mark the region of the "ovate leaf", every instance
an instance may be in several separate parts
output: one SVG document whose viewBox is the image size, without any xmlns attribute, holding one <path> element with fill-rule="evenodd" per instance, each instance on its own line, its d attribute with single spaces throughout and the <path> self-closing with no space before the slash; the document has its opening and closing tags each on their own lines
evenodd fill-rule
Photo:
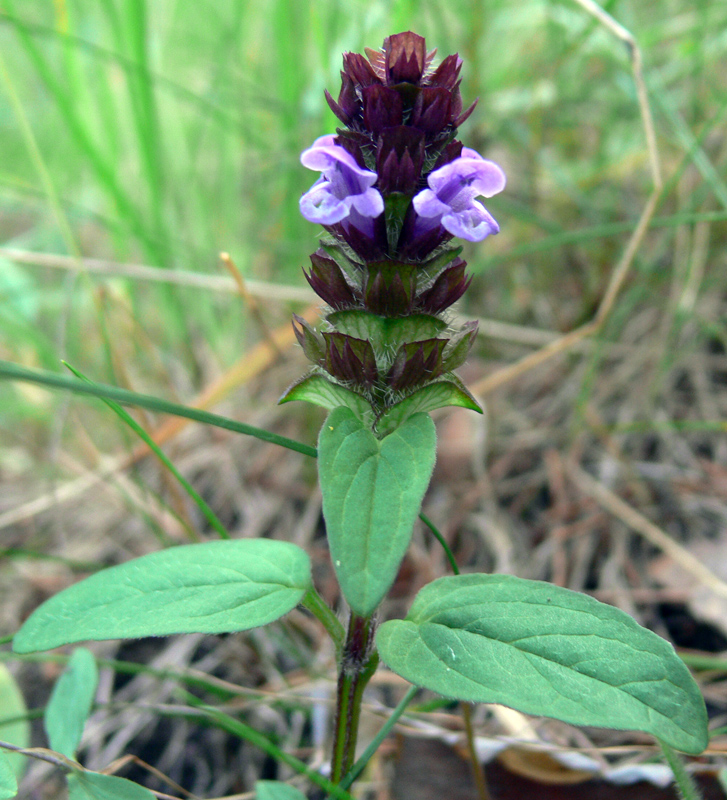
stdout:
<svg viewBox="0 0 727 800">
<path fill-rule="evenodd" d="M 14 650 L 20 653 L 33 652 L 80 641 L 167 635 L 187 632 L 218 633 L 246 630 L 278 619 L 297 605 L 310 585 L 310 561 L 304 550 L 290 543 L 273 540 L 252 539 L 209 542 L 177 547 L 153 553 L 97 573 L 52 597 L 31 615 L 14 638 Z"/>
<path fill-rule="evenodd" d="M 546 583 L 507 576 L 477 574 L 443 578 L 430 583 L 418 594 L 406 619 L 385 622 L 378 631 L 377 642 L 380 656 L 391 669 L 411 682 L 449 697 L 476 702 L 499 703 L 527 713 L 557 718 L 573 724 L 645 731 L 688 753 L 700 754 L 708 742 L 706 709 L 698 688 L 686 667 L 666 641 L 638 625 L 628 614 L 587 596 Z"/>
<path fill-rule="evenodd" d="M 440 380 L 423 387 L 391 407 L 380 416 L 376 424 L 377 433 L 384 435 L 390 431 L 395 429 L 415 413 L 423 412 L 427 413 L 441 407 L 450 406 L 460 406 L 482 413 L 482 409 L 474 398 L 454 376 L 450 376 L 446 379 Z"/>
<path fill-rule="evenodd" d="M 337 384 L 320 374 L 315 372 L 306 376 L 292 385 L 279 400 L 281 404 L 297 400 L 306 401 L 330 410 L 343 406 L 350 408 L 356 416 L 363 420 L 372 417 L 371 405 L 364 397 L 344 387 Z"/>
<path fill-rule="evenodd" d="M 430 479 L 435 459 L 436 437 L 434 425 L 429 416 L 422 414 L 412 416 L 399 428 L 382 440 L 377 439 L 347 408 L 338 408 L 329 415 L 321 431 L 318 453 L 319 476 L 323 499 L 323 509 L 333 564 L 344 596 L 353 610 L 360 615 L 368 615 L 376 608 L 392 584 L 411 537 L 413 526 Z"/>
<path fill-rule="evenodd" d="M 16 775 L 4 751 L 0 750 L 0 800 L 7 800 L 16 796 L 18 791 Z"/>
<path fill-rule="evenodd" d="M 118 777 L 92 772 L 74 772 L 68 776 L 69 800 L 156 800 L 155 795 L 148 790 L 131 781 Z"/>
<path fill-rule="evenodd" d="M 85 648 L 77 648 L 71 657 L 65 670 L 55 685 L 44 714 L 44 725 L 51 748 L 71 759 L 75 758 L 76 751 L 80 743 L 85 723 L 90 712 L 98 682 L 98 671 L 93 654 Z"/>
<path fill-rule="evenodd" d="M 9 670 L 4 664 L 0 663 L 0 739 L 22 748 L 28 748 L 30 741 L 30 726 L 28 721 L 25 717 L 27 710 L 22 694 Z M 22 775 L 28 762 L 27 757 L 12 753 L 7 755 L 6 759 L 10 764 L 19 780 Z"/>
<path fill-rule="evenodd" d="M 257 781 L 255 785 L 256 800 L 306 800 L 305 796 L 300 790 L 285 783 L 277 781 Z"/>
</svg>

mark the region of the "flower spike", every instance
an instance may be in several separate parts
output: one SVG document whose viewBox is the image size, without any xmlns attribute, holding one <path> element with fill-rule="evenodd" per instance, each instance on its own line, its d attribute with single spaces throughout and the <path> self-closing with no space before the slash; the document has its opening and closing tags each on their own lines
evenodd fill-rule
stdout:
<svg viewBox="0 0 727 800">
<path fill-rule="evenodd" d="M 455 236 L 475 243 L 499 231 L 498 224 L 477 197 L 492 197 L 506 186 L 503 170 L 457 140 L 457 127 L 474 111 L 475 103 L 464 110 L 460 92 L 462 60 L 456 53 L 433 65 L 435 50 L 427 51 L 424 38 L 408 30 L 386 37 L 381 50 L 344 54 L 341 87 L 337 100 L 326 91 L 326 101 L 344 127 L 315 141 L 300 157 L 303 165 L 322 174 L 299 201 L 303 217 L 324 227 L 328 237 L 311 257 L 311 270 L 304 273 L 309 284 L 328 306 L 319 334 L 297 317 L 294 326 L 299 343 L 315 366 L 312 374 L 295 384 L 283 399 L 304 399 L 331 407 L 331 403 L 344 402 L 381 436 L 387 435 L 411 413 L 451 404 L 480 409 L 452 371 L 462 364 L 477 335 L 475 322 L 453 330 L 443 313 L 462 297 L 471 282 L 459 249 L 448 244 Z"/>
</svg>

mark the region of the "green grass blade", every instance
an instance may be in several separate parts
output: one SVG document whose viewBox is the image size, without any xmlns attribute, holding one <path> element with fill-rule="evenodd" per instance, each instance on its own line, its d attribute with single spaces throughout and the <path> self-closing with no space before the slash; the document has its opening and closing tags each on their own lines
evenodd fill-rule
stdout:
<svg viewBox="0 0 727 800">
<path fill-rule="evenodd" d="M 24 139 L 30 157 L 33 162 L 64 241 L 69 253 L 77 256 L 79 252 L 74 236 L 59 200 L 58 194 L 52 178 L 37 142 L 21 101 L 18 96 L 4 59 L 0 53 L 0 78 L 4 84 Z"/>
<path fill-rule="evenodd" d="M 21 24 L 16 29 L 28 56 L 36 71 L 52 98 L 72 136 L 92 167 L 99 182 L 113 199 L 130 228 L 145 246 L 149 254 L 159 259 L 162 264 L 166 261 L 166 254 L 148 230 L 140 213 L 117 179 L 118 172 L 106 159 L 99 148 L 95 144 L 73 101 L 73 96 L 65 91 L 61 83 L 53 73 L 48 63 L 34 41 Z M 9 21 L 15 21 L 16 15 L 4 15 Z M 13 13 L 13 0 L 7 0 L 8 6 Z"/>
<path fill-rule="evenodd" d="M 166 245 L 169 241 L 163 216 L 165 179 L 164 172 L 164 156 L 154 90 L 154 81 L 149 68 L 147 46 L 149 40 L 147 28 L 147 12 L 145 0 L 129 0 L 123 7 L 127 13 L 127 23 L 125 27 L 127 35 L 127 45 L 134 63 L 138 64 L 138 69 L 128 83 L 140 152 L 149 190 L 150 205 L 155 229 Z"/>
<path fill-rule="evenodd" d="M 47 371 L 31 370 L 0 359 L 0 379 L 19 380 L 71 391 L 76 393 L 111 399 L 121 404 L 142 407 L 153 411 L 170 414 L 250 436 L 275 444 L 311 457 L 317 457 L 316 449 L 308 445 L 262 429 L 205 411 L 174 403 L 149 395 L 141 394 L 102 384 L 89 384 L 77 379 L 63 376 Z"/>
<path fill-rule="evenodd" d="M 43 38 L 72 44 L 76 50 L 81 51 L 100 63 L 106 63 L 119 68 L 130 78 L 141 71 L 140 65 L 122 54 L 114 52 L 71 33 L 62 33 L 51 27 L 35 24 L 9 15 L 0 11 L 0 22 L 18 29 L 22 29 L 35 38 Z M 212 121 L 220 127 L 238 135 L 242 133 L 259 145 L 260 137 L 255 135 L 248 121 L 235 117 L 228 108 L 223 108 L 201 95 L 165 76 L 152 72 L 151 77 L 157 85 L 192 106 L 197 107 L 200 119 Z"/>
<path fill-rule="evenodd" d="M 405 695 L 382 727 L 353 766 L 350 771 L 341 782 L 342 788 L 348 789 L 363 771 L 367 764 L 378 748 L 393 728 L 412 700 L 419 690 L 419 686 L 411 686 Z"/>
<path fill-rule="evenodd" d="M 719 201 L 723 208 L 727 208 L 727 186 L 692 132 L 675 107 L 670 97 L 651 84 L 650 92 L 662 112 L 671 124 L 677 138 L 706 183 L 710 186 L 715 198 Z"/>
<path fill-rule="evenodd" d="M 430 530 L 444 550 L 447 558 L 454 574 L 459 576 L 460 572 L 453 554 L 442 534 L 430 519 L 422 512 L 418 515 L 422 521 Z"/>
<path fill-rule="evenodd" d="M 103 402 L 121 418 L 147 445 L 174 476 L 196 504 L 209 523 L 219 534 L 222 539 L 230 539 L 229 534 L 215 513 L 178 470 L 167 456 L 140 425 L 117 403 L 106 398 L 101 398 Z M 74 375 L 89 384 L 94 385 L 87 377 L 66 362 L 63 362 Z M 195 532 L 195 538 L 199 541 L 199 537 Z"/>
<path fill-rule="evenodd" d="M 308 767 L 305 763 L 282 750 L 261 733 L 237 719 L 214 708 L 201 704 L 197 698 L 188 694 L 188 701 L 202 712 L 220 728 L 249 742 L 262 750 L 273 758 L 308 778 L 312 783 L 328 792 L 332 796 L 341 800 L 353 800 L 352 796 L 342 788 Z"/>
</svg>

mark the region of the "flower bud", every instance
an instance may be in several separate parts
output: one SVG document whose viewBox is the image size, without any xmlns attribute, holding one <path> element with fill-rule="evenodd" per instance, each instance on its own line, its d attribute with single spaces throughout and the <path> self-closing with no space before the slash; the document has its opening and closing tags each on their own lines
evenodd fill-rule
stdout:
<svg viewBox="0 0 727 800">
<path fill-rule="evenodd" d="M 378 375 L 374 353 L 370 342 L 335 332 L 323 332 L 323 336 L 326 345 L 325 360 L 325 367 L 330 374 L 343 381 L 359 384 L 366 388 L 372 388 L 376 383 Z"/>
<path fill-rule="evenodd" d="M 418 84 L 421 80 L 425 70 L 427 57 L 425 38 L 411 32 L 406 32 L 387 37 L 384 41 L 383 50 L 383 58 L 386 83 L 397 83 L 406 82 Z"/>
<path fill-rule="evenodd" d="M 336 310 L 349 307 L 355 304 L 356 295 L 346 279 L 342 269 L 334 259 L 326 255 L 324 249 L 320 248 L 310 256 L 312 265 L 310 273 L 303 272 L 312 289 L 329 305 Z"/>
<path fill-rule="evenodd" d="M 429 289 L 421 293 L 418 298 L 418 306 L 428 314 L 439 314 L 461 298 L 473 279 L 465 274 L 466 262 L 457 257 L 448 267 L 439 274 Z"/>
<path fill-rule="evenodd" d="M 402 345 L 397 353 L 393 364 L 386 377 L 386 381 L 392 389 L 399 391 L 411 388 L 425 381 L 437 378 L 444 372 L 442 358 L 442 354 L 447 341 L 442 339 L 421 340 Z"/>
<path fill-rule="evenodd" d="M 376 163 L 379 189 L 384 196 L 397 192 L 412 196 L 416 191 L 420 178 L 425 156 L 425 138 L 422 132 L 406 126 L 401 125 L 383 130 L 377 143 Z"/>
<path fill-rule="evenodd" d="M 381 316 L 390 317 L 406 316 L 412 312 L 416 286 L 416 265 L 388 261 L 367 263 L 363 287 L 364 306 L 373 313 Z"/>
</svg>

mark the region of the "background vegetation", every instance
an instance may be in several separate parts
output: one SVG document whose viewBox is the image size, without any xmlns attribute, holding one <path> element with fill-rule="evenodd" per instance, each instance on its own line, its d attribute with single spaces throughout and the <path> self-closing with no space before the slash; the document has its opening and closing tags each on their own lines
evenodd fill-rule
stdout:
<svg viewBox="0 0 727 800">
<path fill-rule="evenodd" d="M 578 4 L 566 2 L 348 0 L 180 3 L 164 0 L 20 2 L 5 0 L 0 17 L 3 104 L 0 170 L 0 236 L 3 248 L 151 265 L 159 269 L 161 283 L 110 276 L 100 281 L 84 272 L 82 260 L 59 270 L 24 265 L 3 252 L 0 274 L 2 356 L 27 365 L 55 368 L 63 357 L 98 380 L 119 381 L 120 364 L 132 374 L 134 387 L 188 393 L 241 356 L 253 335 L 237 301 L 218 292 L 181 289 L 163 281 L 163 269 L 221 275 L 218 252 L 228 250 L 246 277 L 303 287 L 300 269 L 317 236 L 299 215 L 296 200 L 315 177 L 299 165 L 298 154 L 318 135 L 336 127 L 323 98 L 323 87 L 338 91 L 341 51 L 379 45 L 387 32 L 415 28 L 444 54 L 458 50 L 464 58 L 463 96 L 480 99 L 477 112 L 461 133 L 468 143 L 504 164 L 510 180 L 507 192 L 489 203 L 502 225 L 502 235 L 467 253 L 478 283 L 470 313 L 562 332 L 589 318 L 650 190 L 647 154 L 626 48 Z M 662 0 L 647 3 L 609 2 L 603 6 L 634 34 L 645 54 L 645 69 L 667 183 L 648 245 L 640 250 L 635 273 L 614 314 L 617 332 L 635 308 L 658 301 L 664 358 L 654 380 L 703 335 L 724 338 L 722 323 L 697 313 L 701 296 L 724 288 L 718 253 L 727 198 L 724 169 L 725 54 L 727 10 L 721 2 Z M 2 422 L 10 439 L 36 425 L 35 445 L 41 445 L 57 401 L 26 404 L 22 388 L 4 385 L 1 390 Z M 693 331 L 688 343 L 680 335 L 687 324 Z"/>
<path fill-rule="evenodd" d="M 507 191 L 487 203 L 503 232 L 465 253 L 476 278 L 460 313 L 485 320 L 466 379 L 487 389 L 488 424 L 473 433 L 465 422 L 463 451 L 442 452 L 440 481 L 453 480 L 447 501 L 434 492 L 429 509 L 459 546 L 462 560 L 484 558 L 486 566 L 598 591 L 603 564 L 610 565 L 609 586 L 642 586 L 628 561 L 643 550 L 621 543 L 616 565 L 609 549 L 626 528 L 594 510 L 596 491 L 579 472 L 570 475 L 588 501 L 577 501 L 561 487 L 567 458 L 574 457 L 678 539 L 719 540 L 727 519 L 727 269 L 727 71 L 727 4 L 714 0 L 610 0 L 602 5 L 640 45 L 663 180 L 655 213 L 602 329 L 513 381 L 488 383 L 486 378 L 592 319 L 654 187 L 651 163 L 627 46 L 576 2 L 565 0 L 201 0 L 192 4 L 170 0 L 1 0 L 0 5 L 0 358 L 29 367 L 60 370 L 62 358 L 93 379 L 191 404 L 209 391 L 231 415 L 312 441 L 322 416 L 312 409 L 273 406 L 277 396 L 304 368 L 303 358 L 287 347 L 262 370 L 255 345 L 307 304 L 302 268 L 318 234 L 298 213 L 298 197 L 316 178 L 297 159 L 314 138 L 336 128 L 322 89 L 337 95 L 342 51 L 379 47 L 385 34 L 410 29 L 426 36 L 429 46 L 463 55 L 463 101 L 479 97 L 479 106 L 460 133 L 465 143 L 505 167 Z M 17 383 L 0 382 L 0 536 L 13 559 L 0 568 L 4 632 L 10 633 L 39 597 L 68 581 L 80 558 L 104 564 L 186 537 L 197 522 L 172 484 L 148 469 L 108 479 L 126 515 L 138 519 L 138 530 L 122 538 L 100 509 L 83 513 L 99 496 L 61 492 L 72 482 L 120 463 L 137 442 L 102 405 Z M 187 430 L 171 451 L 236 536 L 281 532 L 303 540 L 301 513 L 316 529 L 312 466 L 286 453 L 290 471 L 256 445 Z M 239 296 L 218 255 L 228 251 L 260 303 L 257 317 Z M 70 573 L 35 572 L 28 591 L 28 556 L 62 558 Z M 642 620 L 655 625 L 660 615 L 641 609 Z M 432 555 L 429 577 L 445 565 Z M 461 428 L 441 423 L 453 441 Z M 634 598 L 618 601 L 635 611 Z"/>
</svg>

